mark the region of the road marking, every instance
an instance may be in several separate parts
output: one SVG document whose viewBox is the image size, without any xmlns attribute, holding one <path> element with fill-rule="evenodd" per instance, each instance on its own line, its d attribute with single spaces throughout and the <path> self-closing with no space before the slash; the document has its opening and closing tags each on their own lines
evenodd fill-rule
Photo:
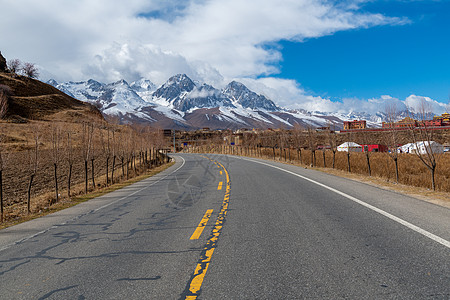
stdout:
<svg viewBox="0 0 450 300">
<path fill-rule="evenodd" d="M 221 175 L 223 175 L 223 171 L 221 169 L 220 174 Z"/>
<path fill-rule="evenodd" d="M 213 211 L 213 209 L 210 209 L 206 211 L 206 212 L 196 229 L 190 238 L 191 240 L 198 239 L 202 233 L 206 225 L 210 218 Z"/>
<path fill-rule="evenodd" d="M 419 227 L 402 219 L 391 214 L 385 211 L 356 198 L 331 187 L 304 176 L 298 174 L 273 165 L 258 161 L 250 159 L 245 158 L 241 158 L 241 159 L 254 162 L 268 166 L 285 172 L 303 179 L 313 183 L 338 194 L 342 196 L 376 212 L 392 220 L 397 222 L 418 233 L 422 234 L 422 235 L 431 239 L 436 242 L 441 244 L 450 249 L 450 242 Z"/>
<path fill-rule="evenodd" d="M 200 294 L 201 286 L 207 271 L 214 251 L 217 246 L 218 241 L 224 224 L 227 213 L 230 196 L 231 185 L 228 172 L 223 165 L 219 163 L 219 164 L 223 169 L 225 173 L 227 182 L 226 190 L 219 215 L 214 226 L 206 244 L 200 255 L 200 258 L 192 275 L 185 288 L 185 289 L 181 295 L 181 299 L 192 300 L 196 299 Z"/>
<path fill-rule="evenodd" d="M 223 181 L 219 182 L 217 189 L 217 190 L 221 190 L 222 188 L 223 182 L 221 182 Z"/>
</svg>

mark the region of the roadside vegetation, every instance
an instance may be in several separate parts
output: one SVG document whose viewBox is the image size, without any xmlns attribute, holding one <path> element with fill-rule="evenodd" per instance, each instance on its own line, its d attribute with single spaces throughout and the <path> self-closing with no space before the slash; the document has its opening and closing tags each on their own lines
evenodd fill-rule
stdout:
<svg viewBox="0 0 450 300">
<path fill-rule="evenodd" d="M 237 136 L 240 145 L 233 145 L 225 144 L 216 138 L 202 143 L 193 142 L 191 147 L 186 148 L 185 152 L 206 153 L 219 153 L 255 157 L 300 165 L 304 167 L 313 167 L 339 170 L 347 173 L 381 179 L 387 182 L 435 190 L 439 192 L 450 193 L 450 153 L 432 153 L 435 164 L 433 176 L 430 175 L 429 166 L 423 162 L 423 156 L 429 156 L 426 154 L 421 156 L 416 154 L 398 153 L 396 147 L 392 147 L 389 152 L 342 152 L 336 151 L 336 146 L 350 140 L 361 144 L 376 143 L 383 144 L 383 141 L 390 138 L 391 132 L 368 132 L 336 133 L 331 131 L 319 132 L 309 129 L 298 129 L 296 130 L 282 130 L 275 132 L 256 133 L 251 131 L 232 136 L 234 142 Z M 396 133 L 396 143 L 405 143 L 411 139 L 411 130 L 407 129 Z M 434 138 L 443 143 L 449 139 L 449 130 L 434 133 Z M 225 133 L 222 140 L 227 138 Z"/>
<path fill-rule="evenodd" d="M 151 174 L 158 167 L 169 162 L 161 131 L 148 128 L 112 125 L 105 122 L 86 122 L 76 123 L 33 121 L 22 124 L 0 121 L 0 191 L 1 223 L 14 222 L 53 210 L 61 205 L 76 202 L 90 194 L 128 182 L 134 178 Z"/>
</svg>

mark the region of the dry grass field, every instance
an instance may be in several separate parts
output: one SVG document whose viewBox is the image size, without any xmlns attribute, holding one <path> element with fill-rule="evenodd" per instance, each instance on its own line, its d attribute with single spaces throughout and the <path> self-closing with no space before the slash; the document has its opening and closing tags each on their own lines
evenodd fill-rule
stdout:
<svg viewBox="0 0 450 300">
<path fill-rule="evenodd" d="M 310 150 L 286 149 L 281 150 L 277 148 L 235 147 L 232 151 L 230 147 L 216 146 L 205 146 L 196 147 L 191 151 L 200 152 L 229 153 L 231 154 L 258 157 L 273 160 L 275 155 L 275 160 L 290 163 L 296 164 L 307 167 L 312 166 L 312 156 Z M 399 176 L 399 184 L 429 189 L 431 189 L 431 175 L 429 170 L 420 160 L 416 154 L 399 154 L 398 158 Z M 396 183 L 395 165 L 393 159 L 386 153 L 371 153 L 369 157 L 371 168 L 371 177 L 381 179 L 387 182 Z M 450 153 L 445 153 L 437 155 L 436 180 L 436 192 L 447 193 L 450 201 Z M 369 176 L 367 162 L 365 153 L 350 153 L 350 164 L 351 174 L 358 175 L 362 177 Z M 320 151 L 315 151 L 315 162 L 314 167 L 331 169 L 333 166 L 333 154 L 331 150 Z M 335 170 L 348 172 L 347 156 L 347 152 L 336 152 L 335 163 Z"/>
<path fill-rule="evenodd" d="M 50 205 L 56 203 L 55 162 L 57 166 L 58 201 L 66 201 L 72 197 L 86 193 L 85 174 L 85 161 L 87 157 L 88 177 L 88 193 L 111 184 L 111 179 L 114 161 L 114 183 L 120 182 L 147 172 L 151 168 L 162 163 L 162 157 L 158 149 L 162 149 L 163 141 L 160 132 L 142 128 L 139 130 L 124 126 L 117 126 L 109 125 L 104 122 L 96 123 L 72 123 L 66 122 L 28 121 L 22 124 L 0 121 L 0 145 L 2 180 L 2 191 L 4 211 L 4 220 L 14 220 L 27 214 L 28 190 L 31 175 L 33 176 L 30 207 L 32 214 L 49 209 Z M 72 164 L 70 185 L 71 189 L 69 198 L 68 191 L 69 164 Z M 105 175 L 108 167 L 108 183 Z M 91 133 L 88 128 L 93 128 Z"/>
</svg>

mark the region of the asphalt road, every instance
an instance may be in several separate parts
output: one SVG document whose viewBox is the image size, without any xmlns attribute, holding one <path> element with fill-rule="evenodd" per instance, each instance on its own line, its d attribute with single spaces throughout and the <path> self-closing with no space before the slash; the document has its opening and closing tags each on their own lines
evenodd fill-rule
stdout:
<svg viewBox="0 0 450 300">
<path fill-rule="evenodd" d="M 158 175 L 117 191 L 54 214 L 0 231 L 0 299 L 342 299 L 450 299 L 450 210 L 403 195 L 309 169 L 260 160 L 220 155 L 176 154 L 176 164 Z"/>
</svg>

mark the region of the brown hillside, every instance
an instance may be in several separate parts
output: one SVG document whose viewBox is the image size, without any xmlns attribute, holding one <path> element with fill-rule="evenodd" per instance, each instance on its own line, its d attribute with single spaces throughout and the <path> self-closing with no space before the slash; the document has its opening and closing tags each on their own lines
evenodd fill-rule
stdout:
<svg viewBox="0 0 450 300">
<path fill-rule="evenodd" d="M 98 109 L 90 104 L 77 100 L 65 94 L 52 86 L 37 80 L 23 76 L 14 75 L 7 73 L 0 73 L 0 85 L 5 85 L 10 87 L 12 92 L 9 102 L 9 106 L 7 114 L 7 119 L 17 119 L 17 116 L 28 119 L 41 120 L 52 120 L 56 119 L 62 121 L 74 121 L 73 116 L 75 115 L 82 118 L 100 121 L 103 117 Z"/>
</svg>

